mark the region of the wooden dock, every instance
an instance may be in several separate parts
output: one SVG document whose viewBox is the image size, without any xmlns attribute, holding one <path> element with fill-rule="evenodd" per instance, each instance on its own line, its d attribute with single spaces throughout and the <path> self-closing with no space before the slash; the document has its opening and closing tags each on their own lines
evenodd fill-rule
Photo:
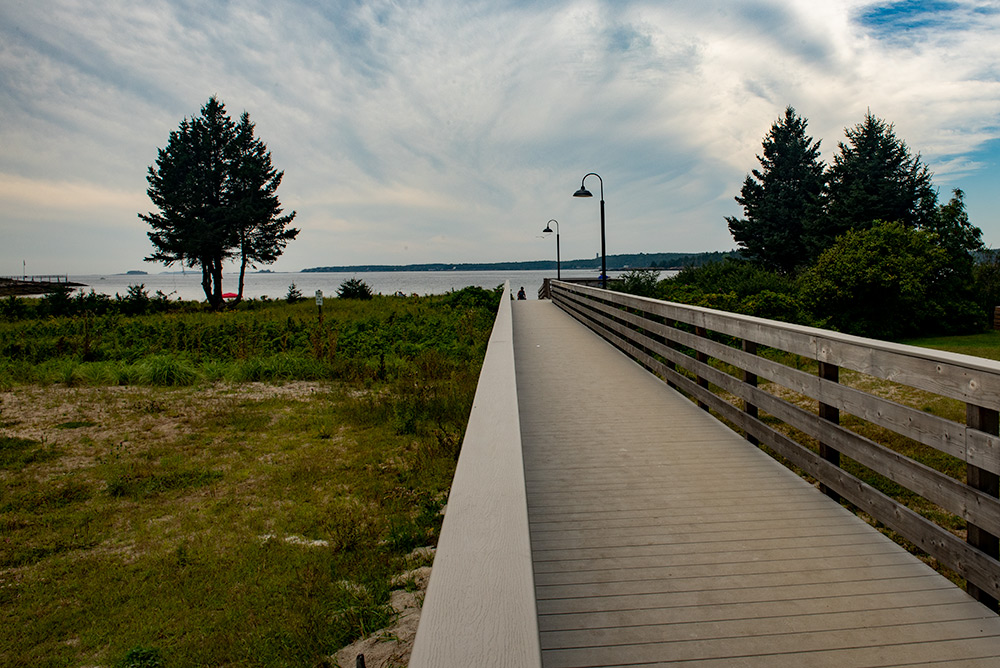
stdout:
<svg viewBox="0 0 1000 668">
<path fill-rule="evenodd" d="M 946 579 L 674 391 L 548 301 L 522 301 L 514 304 L 513 321 L 517 393 L 542 662 L 546 668 L 578 666 L 652 666 L 678 663 L 697 666 L 992 666 L 1000 664 L 1000 618 Z"/>
</svg>

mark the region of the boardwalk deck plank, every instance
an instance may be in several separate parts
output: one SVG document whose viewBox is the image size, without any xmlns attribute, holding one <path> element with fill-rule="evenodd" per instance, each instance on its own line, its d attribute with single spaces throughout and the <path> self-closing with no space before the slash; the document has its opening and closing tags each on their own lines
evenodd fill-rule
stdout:
<svg viewBox="0 0 1000 668">
<path fill-rule="evenodd" d="M 545 668 L 630 665 L 655 666 L 682 662 L 687 666 L 813 666 L 994 665 L 1000 656 L 1000 619 L 941 576 L 663 384 L 549 302 L 516 302 L 514 314 L 515 358 L 532 553 L 543 662 Z"/>
</svg>

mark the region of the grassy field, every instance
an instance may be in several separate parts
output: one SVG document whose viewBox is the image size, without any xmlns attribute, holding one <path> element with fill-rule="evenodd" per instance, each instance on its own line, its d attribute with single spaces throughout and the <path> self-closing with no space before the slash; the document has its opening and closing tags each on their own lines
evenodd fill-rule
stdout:
<svg viewBox="0 0 1000 668">
<path fill-rule="evenodd" d="M 996 360 L 1000 360 L 1000 331 L 990 330 L 990 331 L 978 334 L 947 337 L 925 338 L 902 341 L 907 344 L 965 354 Z"/>
<path fill-rule="evenodd" d="M 343 644 L 391 622 L 390 590 L 415 586 L 406 573 L 431 561 L 423 547 L 434 544 L 499 294 L 470 289 L 438 297 L 327 302 L 321 324 L 314 304 L 251 304 L 233 312 L 182 312 L 136 317 L 81 315 L 70 318 L 27 318 L 0 324 L 0 666 L 321 666 Z"/>
</svg>

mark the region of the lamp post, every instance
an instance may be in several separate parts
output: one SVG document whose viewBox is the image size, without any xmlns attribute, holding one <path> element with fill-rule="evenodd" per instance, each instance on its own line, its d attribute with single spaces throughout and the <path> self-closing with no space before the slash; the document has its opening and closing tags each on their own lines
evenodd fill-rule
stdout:
<svg viewBox="0 0 1000 668">
<path fill-rule="evenodd" d="M 597 173 L 587 173 L 581 181 L 581 188 L 573 194 L 574 197 L 581 197 L 588 198 L 593 196 L 591 192 L 585 188 L 584 183 L 587 177 L 594 175 L 599 179 L 601 187 L 600 212 L 601 218 L 601 253 L 602 257 L 601 274 L 601 284 L 603 289 L 607 289 L 606 258 L 605 229 L 605 205 L 603 191 L 603 179 Z"/>
<path fill-rule="evenodd" d="M 559 223 L 554 219 L 550 219 L 547 224 L 545 230 L 544 228 L 543 233 L 552 233 L 549 223 L 556 223 L 557 254 L 557 280 L 561 280 L 561 269 L 560 248 Z"/>
</svg>

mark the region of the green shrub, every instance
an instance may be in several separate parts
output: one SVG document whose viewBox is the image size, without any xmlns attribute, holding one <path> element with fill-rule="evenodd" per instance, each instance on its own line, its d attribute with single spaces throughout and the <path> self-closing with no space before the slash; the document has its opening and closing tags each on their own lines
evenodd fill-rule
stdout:
<svg viewBox="0 0 1000 668">
<path fill-rule="evenodd" d="M 286 303 L 293 304 L 303 300 L 304 297 L 301 291 L 294 282 L 289 285 L 285 298 Z"/>
<path fill-rule="evenodd" d="M 686 267 L 674 277 L 661 283 L 670 286 L 687 286 L 695 289 L 704 294 L 715 293 L 721 294 L 734 293 L 740 298 L 760 293 L 766 290 L 778 294 L 794 294 L 798 291 L 794 280 L 786 276 L 746 261 L 729 258 L 721 262 L 715 262 L 696 267 Z"/>
<path fill-rule="evenodd" d="M 891 339 L 907 336 L 962 332 L 975 328 L 979 311 L 975 304 L 949 288 L 949 255 L 937 243 L 936 234 L 908 228 L 899 223 L 880 222 L 868 230 L 853 230 L 838 238 L 834 246 L 823 252 L 815 265 L 803 273 L 800 279 L 804 305 L 823 326 L 858 335 Z"/>
<path fill-rule="evenodd" d="M 660 272 L 654 269 L 635 269 L 628 272 L 620 279 L 612 283 L 612 287 L 626 293 L 639 296 L 652 297 L 656 298 Z"/>
<path fill-rule="evenodd" d="M 185 386 L 194 384 L 198 379 L 199 375 L 197 371 L 187 360 L 175 355 L 154 355 L 140 361 L 135 365 L 136 377 L 139 384 L 158 386 Z"/>
<path fill-rule="evenodd" d="M 116 664 L 116 668 L 162 668 L 166 665 L 162 657 L 160 650 L 154 647 L 140 647 L 131 648 L 122 660 Z"/>
<path fill-rule="evenodd" d="M 338 298 L 345 299 L 370 300 L 373 296 L 371 288 L 361 280 L 356 278 L 351 278 L 342 282 L 337 291 Z"/>
</svg>

